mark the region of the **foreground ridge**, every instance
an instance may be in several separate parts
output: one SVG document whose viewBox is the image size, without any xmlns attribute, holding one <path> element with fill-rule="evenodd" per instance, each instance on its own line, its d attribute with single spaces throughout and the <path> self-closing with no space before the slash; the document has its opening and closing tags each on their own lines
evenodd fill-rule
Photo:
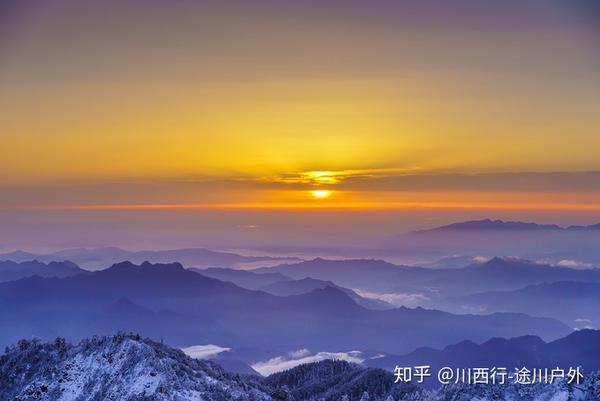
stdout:
<svg viewBox="0 0 600 401">
<path fill-rule="evenodd" d="M 265 378 L 229 373 L 213 362 L 193 359 L 178 350 L 135 334 L 119 333 L 113 336 L 92 337 L 72 346 L 60 337 L 50 343 L 42 343 L 37 340 L 20 340 L 16 345 L 6 348 L 4 355 L 0 357 L 0 401 L 85 401 L 108 400 L 117 401 L 166 400 L 181 401 L 365 401 L 490 401 L 494 400 L 517 401 L 555 401 L 559 400 L 588 401 L 600 401 L 600 373 L 588 374 L 583 384 L 570 385 L 564 381 L 548 384 L 522 385 L 446 385 L 437 390 L 424 390 L 410 384 L 395 384 L 393 373 L 381 369 L 369 368 L 343 361 L 328 360 L 301 365 Z"/>
<path fill-rule="evenodd" d="M 8 349 L 0 359 L 0 400 L 158 400 L 227 400 L 250 401 L 272 400 L 250 380 L 243 380 L 240 376 L 227 373 L 216 364 L 188 358 L 182 351 L 171 348 L 133 334 L 118 334 L 110 337 L 95 337 L 83 340 L 76 346 L 68 344 L 64 339 L 58 338 L 52 343 L 43 344 L 37 341 L 22 340 L 14 347 Z"/>
</svg>

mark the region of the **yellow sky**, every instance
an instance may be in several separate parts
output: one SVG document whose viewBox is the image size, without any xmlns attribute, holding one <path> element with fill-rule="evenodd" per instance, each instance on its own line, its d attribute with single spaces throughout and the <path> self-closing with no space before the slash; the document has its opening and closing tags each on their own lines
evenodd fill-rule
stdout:
<svg viewBox="0 0 600 401">
<path fill-rule="evenodd" d="M 290 2 L 253 7 L 239 3 L 226 7 L 218 4 L 174 6 L 160 1 L 141 13 L 115 2 L 98 9 L 81 7 L 67 1 L 55 6 L 38 4 L 17 14 L 1 44 L 2 68 L 0 72 L 0 185 L 7 188 L 27 186 L 96 185 L 146 181 L 199 182 L 191 193 L 179 186 L 171 199 L 156 195 L 160 204 L 237 204 L 254 201 L 263 204 L 305 204 L 309 202 L 424 203 L 430 195 L 413 195 L 419 191 L 356 188 L 318 199 L 309 192 L 326 183 L 315 181 L 292 191 L 285 179 L 313 171 L 358 172 L 366 179 L 392 175 L 428 175 L 456 173 L 579 171 L 600 170 L 597 153 L 600 143 L 598 52 L 586 24 L 565 11 L 542 6 L 532 14 L 512 14 L 519 1 L 483 12 L 488 24 L 454 15 L 440 23 L 437 11 L 412 5 L 413 21 L 401 7 L 385 1 L 373 9 L 359 3 L 300 6 Z M 121 194 L 88 196 L 83 204 L 141 204 L 144 198 L 121 188 Z M 446 197 L 445 203 L 481 200 L 471 192 Z M 78 204 L 81 199 L 63 194 L 60 204 Z M 449 193 L 444 189 L 431 186 L 425 192 Z M 580 198 L 560 201 L 564 204 L 582 203 Z M 269 189 L 262 188 L 247 183 L 269 183 Z M 512 205 L 525 203 L 517 196 L 512 196 Z"/>
<path fill-rule="evenodd" d="M 294 83 L 226 85 L 197 88 L 123 85 L 54 87 L 50 85 L 5 88 L 1 104 L 3 135 L 2 157 L 4 181 L 21 180 L 121 177 L 167 177 L 191 175 L 249 175 L 282 174 L 323 169 L 332 170 L 391 168 L 412 172 L 594 170 L 597 166 L 596 150 L 600 144 L 600 136 L 594 134 L 600 125 L 587 104 L 575 114 L 564 100 L 546 101 L 548 109 L 538 110 L 536 105 L 544 99 L 514 99 L 512 104 L 502 101 L 483 101 L 479 104 L 469 97 L 444 103 L 437 99 L 435 92 L 425 99 L 415 98 L 415 88 L 402 92 L 402 84 L 394 82 L 336 82 L 309 81 Z M 531 107 L 526 113 L 519 107 Z"/>
</svg>

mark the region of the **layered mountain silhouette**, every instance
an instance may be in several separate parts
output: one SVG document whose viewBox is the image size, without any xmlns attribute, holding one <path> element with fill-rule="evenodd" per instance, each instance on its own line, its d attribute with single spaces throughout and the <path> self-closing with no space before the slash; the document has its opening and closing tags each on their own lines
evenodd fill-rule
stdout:
<svg viewBox="0 0 600 401">
<path fill-rule="evenodd" d="M 546 260 L 554 264 L 567 260 L 600 267 L 600 252 L 597 246 L 600 236 L 600 224 L 563 226 L 552 224 L 543 224 L 532 222 L 508 221 L 493 219 L 483 219 L 455 223 L 397 235 L 383 246 L 383 250 L 373 254 L 405 260 L 421 260 L 428 264 L 444 258 L 468 255 L 475 256 L 479 255 L 489 257 L 496 255 L 508 255 L 535 260 Z"/>
<path fill-rule="evenodd" d="M 539 316 L 545 316 L 558 318 L 574 327 L 600 327 L 600 283 L 592 282 L 559 281 L 534 285 L 512 291 L 498 291 L 478 293 L 471 295 L 452 298 L 450 301 L 460 305 L 466 305 L 480 309 L 485 312 L 504 311 L 519 311 Z"/>
<path fill-rule="evenodd" d="M 528 231 L 571 231 L 600 230 L 600 223 L 598 224 L 583 226 L 572 226 L 564 227 L 554 224 L 540 224 L 531 222 L 509 221 L 486 219 L 481 220 L 475 220 L 455 223 L 438 227 L 432 229 L 415 231 L 412 233 L 423 233 L 447 231 L 484 230 Z"/>
<path fill-rule="evenodd" d="M 349 260 L 330 260 L 319 258 L 294 264 L 289 264 L 255 270 L 261 273 L 278 273 L 297 279 L 309 277 L 332 282 L 345 287 L 363 289 L 383 293 L 416 293 L 431 297 L 461 295 L 485 291 L 502 290 L 515 290 L 528 285 L 559 281 L 600 282 L 600 269 L 578 270 L 564 267 L 545 265 L 521 259 L 495 257 L 484 263 L 476 263 L 463 268 L 441 269 L 401 266 L 378 260 L 361 259 Z"/>
<path fill-rule="evenodd" d="M 75 264 L 69 261 L 44 263 L 36 260 L 18 263 L 13 261 L 7 260 L 4 261 L 0 260 L 0 282 L 11 281 L 22 278 L 34 276 L 45 277 L 58 277 L 58 278 L 74 276 L 80 274 L 85 274 L 89 272 L 80 268 Z"/>
<path fill-rule="evenodd" d="M 231 282 L 243 288 L 256 290 L 274 283 L 285 281 L 293 279 L 280 273 L 259 273 L 255 271 L 242 270 L 227 268 L 207 268 L 203 269 L 195 268 L 189 268 L 188 270 L 194 271 L 204 276 L 214 278 L 223 281 Z"/>
<path fill-rule="evenodd" d="M 358 304 L 367 308 L 376 310 L 393 308 L 393 306 L 386 302 L 374 299 L 368 299 L 360 296 L 353 290 L 338 286 L 334 282 L 315 279 L 308 277 L 299 280 L 295 280 L 280 273 L 259 273 L 252 271 L 240 270 L 221 268 L 213 268 L 203 269 L 191 268 L 191 270 L 206 276 L 216 278 L 220 280 L 231 282 L 243 288 L 265 291 L 271 294 L 281 296 L 298 295 L 311 292 L 317 289 L 323 289 L 327 287 L 334 287 L 345 293 Z"/>
<path fill-rule="evenodd" d="M 495 336 L 512 337 L 532 333 L 546 339 L 553 339 L 569 334 L 570 328 L 554 319 L 535 318 L 519 313 L 506 313 L 486 315 L 457 315 L 433 310 L 404 308 L 382 311 L 369 310 L 360 306 L 341 290 L 333 287 L 318 289 L 306 294 L 281 297 L 258 291 L 249 290 L 184 269 L 180 264 L 135 264 L 124 262 L 105 270 L 62 279 L 33 277 L 0 284 L 0 319 L 5 323 L 0 342 L 5 345 L 33 335 L 46 339 L 59 335 L 74 339 L 121 330 L 143 332 L 155 338 L 162 336 L 171 343 L 181 346 L 200 344 L 216 344 L 245 352 L 243 360 L 281 354 L 293 350 L 305 348 L 317 351 L 368 349 L 391 353 L 408 352 L 420 346 L 438 347 L 462 340 L 482 341 Z"/>
<path fill-rule="evenodd" d="M 383 301 L 375 299 L 368 299 L 360 296 L 354 291 L 350 289 L 338 286 L 330 281 L 319 280 L 309 277 L 297 280 L 290 280 L 280 281 L 263 286 L 258 289 L 265 291 L 274 295 L 283 296 L 298 295 L 308 293 L 319 289 L 323 289 L 330 287 L 337 289 L 341 291 L 358 304 L 368 309 L 381 310 L 392 309 L 393 305 Z"/>
<path fill-rule="evenodd" d="M 366 259 L 355 259 L 335 260 L 316 258 L 312 260 L 291 264 L 287 264 L 253 270 L 259 273 L 279 273 L 297 280 L 309 277 L 321 280 L 334 282 L 339 285 L 349 288 L 358 288 L 372 290 L 386 291 L 400 283 L 409 286 L 420 281 L 432 273 L 431 269 L 396 265 L 382 260 Z"/>
<path fill-rule="evenodd" d="M 21 262 L 35 260 L 46 262 L 69 260 L 86 269 L 93 270 L 102 269 L 119 262 L 127 260 L 137 264 L 147 261 L 155 263 L 167 263 L 178 262 L 187 266 L 208 267 L 216 266 L 225 267 L 232 267 L 260 262 L 264 264 L 288 261 L 299 261 L 297 258 L 282 257 L 278 258 L 267 256 L 246 256 L 228 252 L 215 251 L 203 248 L 188 248 L 168 250 L 154 250 L 132 251 L 126 250 L 116 247 L 107 247 L 105 248 L 77 248 L 42 254 L 19 251 L 8 253 L 0 254 L 0 260 L 10 260 Z"/>
</svg>

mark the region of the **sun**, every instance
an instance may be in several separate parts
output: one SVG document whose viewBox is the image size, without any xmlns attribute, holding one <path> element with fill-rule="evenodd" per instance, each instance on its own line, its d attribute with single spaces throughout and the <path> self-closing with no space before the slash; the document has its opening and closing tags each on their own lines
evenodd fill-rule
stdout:
<svg viewBox="0 0 600 401">
<path fill-rule="evenodd" d="M 328 198 L 331 194 L 332 191 L 326 190 L 312 190 L 311 193 L 314 198 L 320 199 L 324 199 Z"/>
</svg>

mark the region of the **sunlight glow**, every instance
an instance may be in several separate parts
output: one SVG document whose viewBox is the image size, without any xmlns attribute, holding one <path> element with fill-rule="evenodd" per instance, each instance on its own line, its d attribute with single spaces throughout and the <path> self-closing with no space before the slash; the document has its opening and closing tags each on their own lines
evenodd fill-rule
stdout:
<svg viewBox="0 0 600 401">
<path fill-rule="evenodd" d="M 324 199 L 328 198 L 331 194 L 331 191 L 327 190 L 314 190 L 312 191 L 311 192 L 312 196 L 318 199 Z"/>
<path fill-rule="evenodd" d="M 301 176 L 306 179 L 310 182 L 321 184 L 336 184 L 340 182 L 340 176 L 344 175 L 342 172 L 326 171 L 312 171 L 308 172 L 301 173 Z"/>
</svg>

